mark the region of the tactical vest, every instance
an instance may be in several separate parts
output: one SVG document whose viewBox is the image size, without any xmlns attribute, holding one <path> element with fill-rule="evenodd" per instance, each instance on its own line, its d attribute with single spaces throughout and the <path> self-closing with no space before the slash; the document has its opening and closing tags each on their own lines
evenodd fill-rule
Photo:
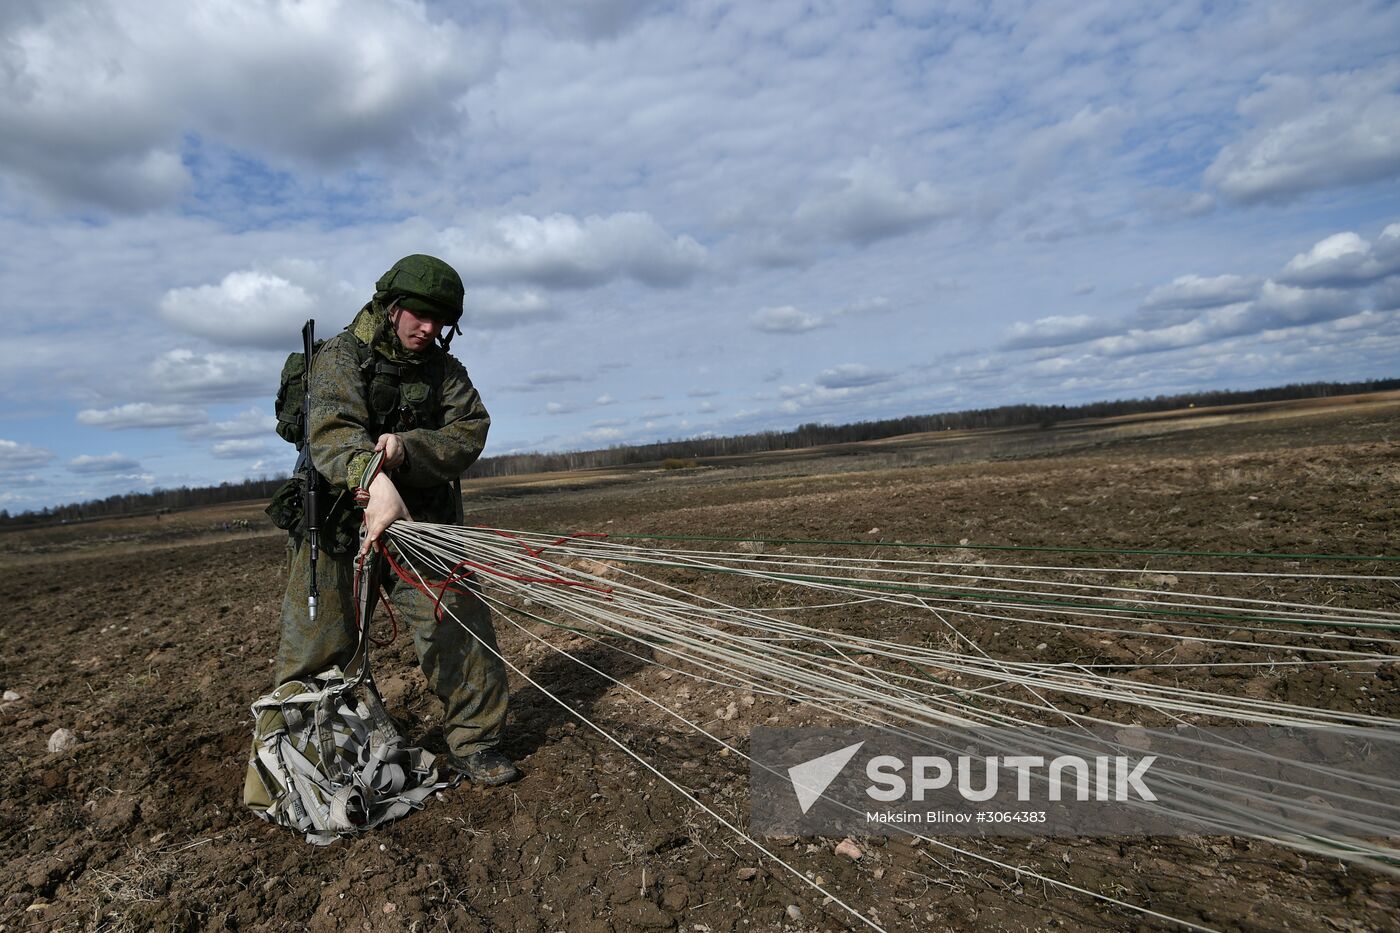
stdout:
<svg viewBox="0 0 1400 933">
<path fill-rule="evenodd" d="M 445 376 L 444 354 L 434 354 L 419 365 L 398 364 L 383 357 L 350 332 L 363 381 L 370 415 L 368 429 L 372 437 L 420 428 L 440 429 L 442 386 Z M 362 511 L 347 491 L 327 484 L 319 498 L 321 546 L 332 553 L 343 554 L 355 551 Z M 303 353 L 292 353 L 285 361 L 275 403 L 278 434 L 302 452 L 305 445 L 302 414 L 307 377 Z M 304 477 L 295 474 L 276 491 L 266 512 L 275 525 L 299 539 L 305 535 Z M 438 512 L 451 503 L 451 486 L 400 490 L 406 505 L 416 515 L 425 509 Z M 305 469 L 304 458 L 298 460 L 297 473 Z M 317 341 L 313 351 L 318 353 L 324 341 Z"/>
<path fill-rule="evenodd" d="M 420 428 L 440 428 L 441 390 L 445 372 L 442 354 L 437 354 L 418 366 L 397 365 L 356 341 L 361 355 L 361 371 L 366 376 L 367 394 L 372 419 L 371 432 L 376 435 Z M 415 381 L 405 381 L 406 376 Z"/>
<path fill-rule="evenodd" d="M 375 435 L 412 429 L 417 427 L 437 428 L 442 386 L 445 370 L 442 355 L 434 355 L 418 366 L 396 364 L 375 353 L 373 349 L 352 335 L 371 414 L 370 432 Z M 302 412 L 306 388 L 305 360 L 303 353 L 292 353 L 284 363 L 275 402 L 278 435 L 301 451 L 304 442 Z M 325 341 L 317 341 L 313 350 L 318 353 Z M 404 381 L 406 375 L 414 381 Z"/>
</svg>

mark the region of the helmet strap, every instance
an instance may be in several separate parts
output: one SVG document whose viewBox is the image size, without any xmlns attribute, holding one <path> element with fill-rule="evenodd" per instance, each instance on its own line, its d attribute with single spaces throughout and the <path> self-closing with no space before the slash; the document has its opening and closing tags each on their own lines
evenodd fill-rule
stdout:
<svg viewBox="0 0 1400 933">
<path fill-rule="evenodd" d="M 458 324 L 454 322 L 449 327 L 445 327 L 439 336 L 439 340 L 444 351 L 447 351 L 450 347 L 451 342 L 455 335 L 461 332 Z"/>
</svg>

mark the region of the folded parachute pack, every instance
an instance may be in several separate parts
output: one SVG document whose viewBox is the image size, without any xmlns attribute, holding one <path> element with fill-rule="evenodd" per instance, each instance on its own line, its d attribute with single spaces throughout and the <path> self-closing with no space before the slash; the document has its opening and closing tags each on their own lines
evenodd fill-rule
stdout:
<svg viewBox="0 0 1400 933">
<path fill-rule="evenodd" d="M 395 722 L 388 716 L 371 678 L 347 679 L 337 667 L 311 679 L 285 683 L 253 703 L 254 743 L 245 779 L 244 802 L 262 818 L 304 833 L 308 842 L 326 846 L 340 837 L 364 832 L 422 807 L 429 796 L 453 782 L 439 781 L 434 755 L 420 748 L 407 746 Z"/>
</svg>

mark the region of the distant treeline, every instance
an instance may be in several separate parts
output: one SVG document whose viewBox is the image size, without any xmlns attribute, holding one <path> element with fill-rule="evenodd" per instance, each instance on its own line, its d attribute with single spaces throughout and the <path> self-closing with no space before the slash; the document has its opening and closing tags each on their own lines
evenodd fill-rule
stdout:
<svg viewBox="0 0 1400 933">
<path fill-rule="evenodd" d="M 643 445 L 558 453 L 532 453 L 482 458 L 467 471 L 467 477 L 495 477 L 528 473 L 566 471 L 783 450 L 874 440 L 921 432 L 1014 427 L 1033 425 L 1048 428 L 1065 421 L 1174 410 L 1194 405 L 1198 408 L 1384 391 L 1400 388 L 1400 378 L 1349 383 L 1309 383 L 1254 390 L 1217 391 L 1100 402 L 1072 406 L 1027 404 L 834 425 L 804 424 L 791 431 L 667 441 Z"/>
<path fill-rule="evenodd" d="M 284 481 L 286 477 L 264 478 L 234 482 L 224 482 L 217 486 L 164 488 L 145 493 L 132 492 L 96 500 L 10 515 L 8 511 L 0 511 L 0 528 L 7 528 L 86 521 L 117 516 L 153 515 L 179 510 L 230 502 L 270 497 Z"/>
<path fill-rule="evenodd" d="M 834 425 L 804 424 L 791 431 L 664 441 L 651 444 L 559 453 L 531 453 L 482 458 L 467 471 L 466 477 L 496 477 L 528 473 L 565 471 L 755 453 L 873 440 L 923 432 L 1036 425 L 1047 429 L 1066 421 L 1165 411 L 1193 406 L 1204 407 L 1326 397 L 1400 389 L 1400 378 L 1347 383 L 1308 383 L 1253 390 L 1217 391 L 1089 403 L 1081 405 L 1016 405 Z M 0 510 L 0 529 L 128 515 L 150 514 L 235 501 L 270 497 L 286 477 L 262 478 L 208 487 L 160 489 L 11 515 Z"/>
</svg>

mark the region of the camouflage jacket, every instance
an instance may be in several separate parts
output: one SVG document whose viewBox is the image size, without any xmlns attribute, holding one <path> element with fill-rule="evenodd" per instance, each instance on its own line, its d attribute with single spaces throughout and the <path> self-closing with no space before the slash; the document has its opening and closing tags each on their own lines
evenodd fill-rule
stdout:
<svg viewBox="0 0 1400 933">
<path fill-rule="evenodd" d="M 461 362 L 436 345 L 419 355 L 406 351 L 393 336 L 383 309 L 373 302 L 365 306 L 345 331 L 326 341 L 314 359 L 310 383 L 311 405 L 308 421 L 312 458 L 319 473 L 329 482 L 331 499 L 358 485 L 381 433 L 397 433 L 405 449 L 405 462 L 390 474 L 415 520 L 447 523 L 460 520 L 460 500 L 452 485 L 483 451 L 491 419 Z M 395 373 L 392 382 L 378 374 L 386 370 Z"/>
</svg>

